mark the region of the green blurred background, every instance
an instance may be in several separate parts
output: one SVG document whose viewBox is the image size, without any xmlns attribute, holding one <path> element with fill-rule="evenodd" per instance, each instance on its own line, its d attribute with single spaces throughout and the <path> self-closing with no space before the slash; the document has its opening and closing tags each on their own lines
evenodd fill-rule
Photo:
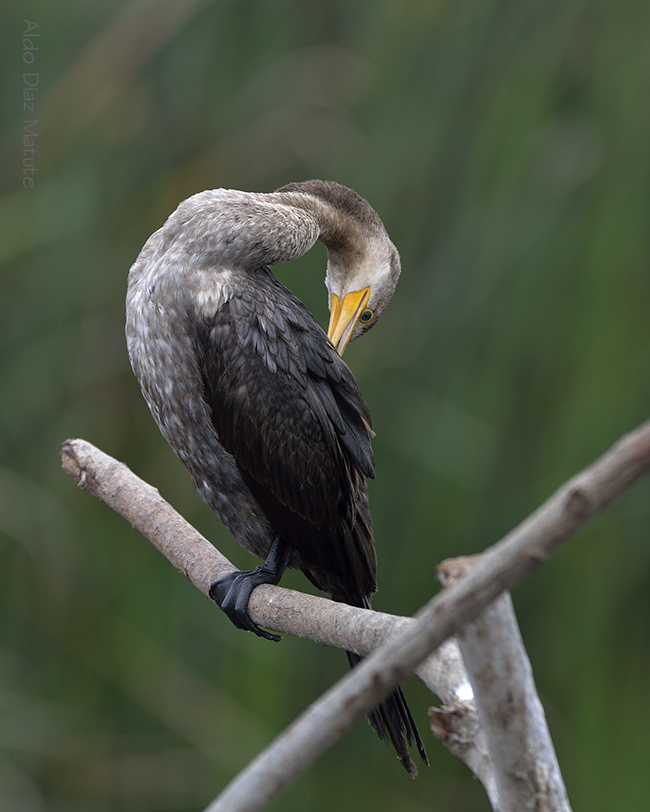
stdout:
<svg viewBox="0 0 650 812">
<path fill-rule="evenodd" d="M 403 279 L 379 327 L 345 353 L 375 416 L 377 479 L 370 485 L 380 568 L 376 609 L 410 615 L 436 591 L 435 566 L 444 557 L 480 551 L 510 529 L 559 485 L 648 415 L 650 350 L 648 239 L 650 140 L 650 7 L 646 0 L 329 0 L 68 2 L 3 5 L 0 178 L 2 468 L 0 484 L 0 810 L 15 812 L 145 812 L 199 810 L 268 742 L 346 670 L 343 655 L 290 637 L 277 646 L 239 632 L 122 519 L 82 491 L 60 470 L 59 447 L 67 437 L 83 437 L 120 459 L 151 483 L 240 567 L 252 562 L 203 505 L 152 421 L 128 364 L 123 333 L 126 273 L 146 239 L 186 196 L 219 185 L 267 192 L 289 181 L 319 177 L 353 186 L 377 208 L 402 255 Z M 636 486 L 513 595 L 574 810 L 650 809 L 650 544 L 650 481 Z M 432 766 L 413 782 L 362 723 L 270 808 L 283 811 L 488 810 L 479 782 L 429 736 Z M 320 246 L 279 274 L 325 324 L 324 249 Z M 21 133 L 24 119 L 38 119 L 36 185 L 21 187 Z M 433 699 L 414 678 L 405 688 L 421 729 Z M 24 17 L 39 24 L 34 65 L 22 61 Z M 21 110 L 24 72 L 40 74 L 34 114 Z M 283 583 L 307 590 L 306 578 L 290 572 Z"/>
</svg>

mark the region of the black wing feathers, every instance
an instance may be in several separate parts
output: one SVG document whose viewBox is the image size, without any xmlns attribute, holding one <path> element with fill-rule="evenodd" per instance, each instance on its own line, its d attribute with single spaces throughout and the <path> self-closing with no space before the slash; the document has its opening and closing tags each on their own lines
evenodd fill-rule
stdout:
<svg viewBox="0 0 650 812">
<path fill-rule="evenodd" d="M 277 533 L 296 551 L 298 564 L 319 588 L 351 603 L 375 591 L 375 559 L 365 477 L 375 475 L 370 438 L 370 415 L 354 378 L 302 303 L 277 281 L 266 268 L 243 276 L 241 291 L 201 325 L 197 339 L 206 399 L 211 409 L 213 425 L 222 444 L 235 459 L 243 477 Z"/>
</svg>

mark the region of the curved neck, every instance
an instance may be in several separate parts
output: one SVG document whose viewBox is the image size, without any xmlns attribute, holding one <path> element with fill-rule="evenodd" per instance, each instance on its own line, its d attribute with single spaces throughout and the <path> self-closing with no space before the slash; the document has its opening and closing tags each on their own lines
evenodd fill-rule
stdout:
<svg viewBox="0 0 650 812">
<path fill-rule="evenodd" d="M 389 269 L 391 263 L 386 260 L 396 253 L 379 217 L 369 204 L 355 192 L 337 183 L 315 180 L 287 185 L 269 196 L 293 207 L 294 211 L 302 210 L 314 218 L 318 228 L 318 239 L 326 246 L 328 259 L 327 263 L 326 284 L 330 293 L 340 297 L 350 290 L 359 290 L 367 286 L 369 278 L 376 276 L 376 269 L 385 266 Z"/>
<path fill-rule="evenodd" d="M 324 244 L 328 253 L 328 259 L 338 265 L 350 265 L 363 254 L 364 247 L 368 240 L 368 233 L 363 234 L 362 223 L 348 212 L 327 200 L 302 191 L 281 191 L 270 194 L 269 196 L 289 205 L 296 210 L 305 212 L 313 218 L 318 227 L 317 240 Z"/>
<path fill-rule="evenodd" d="M 243 269 L 287 262 L 303 255 L 319 240 L 326 246 L 328 254 L 328 273 L 358 264 L 365 253 L 374 233 L 380 236 L 384 229 L 378 217 L 370 210 L 376 221 L 338 199 L 330 200 L 305 188 L 316 181 L 290 185 L 272 193 L 253 193 L 222 189 L 204 191 L 189 198 L 171 215 L 161 229 L 152 236 L 143 250 L 143 258 L 154 261 L 172 256 L 199 269 Z"/>
<path fill-rule="evenodd" d="M 318 240 L 320 228 L 315 216 L 307 208 L 294 206 L 291 202 L 280 199 L 275 194 L 251 193 L 222 189 L 200 192 L 184 201 L 150 240 L 154 240 L 158 249 L 164 253 L 180 250 L 198 268 L 250 268 L 287 262 L 304 254 Z"/>
</svg>

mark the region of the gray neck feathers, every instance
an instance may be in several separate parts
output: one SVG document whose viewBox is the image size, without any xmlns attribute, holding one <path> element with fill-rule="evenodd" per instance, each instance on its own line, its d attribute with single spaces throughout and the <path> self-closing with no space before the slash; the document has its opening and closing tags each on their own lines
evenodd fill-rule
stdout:
<svg viewBox="0 0 650 812">
<path fill-rule="evenodd" d="M 318 239 L 324 243 L 328 252 L 328 267 L 344 270 L 358 264 L 370 245 L 389 240 L 380 219 L 371 207 L 354 192 L 338 184 L 321 181 L 310 181 L 289 185 L 269 194 L 222 189 L 204 191 L 185 200 L 145 245 L 132 270 L 132 283 L 139 279 L 141 283 L 165 276 L 173 268 L 184 276 L 229 270 L 238 271 L 290 261 L 304 254 Z"/>
<path fill-rule="evenodd" d="M 181 243 L 187 254 L 201 267 L 238 266 L 247 267 L 287 262 L 304 254 L 318 239 L 325 244 L 329 255 L 336 256 L 339 262 L 349 264 L 362 253 L 369 238 L 385 236 L 383 225 L 373 209 L 355 193 L 337 184 L 317 181 L 289 185 L 269 194 L 220 189 L 204 191 L 185 200 L 170 217 L 161 231 L 166 247 L 173 243 Z"/>
</svg>

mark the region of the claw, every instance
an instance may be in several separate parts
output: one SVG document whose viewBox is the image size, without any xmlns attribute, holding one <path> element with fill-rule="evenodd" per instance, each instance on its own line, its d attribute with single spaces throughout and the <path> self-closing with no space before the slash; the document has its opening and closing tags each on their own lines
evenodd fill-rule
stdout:
<svg viewBox="0 0 650 812">
<path fill-rule="evenodd" d="M 259 636 L 277 642 L 282 639 L 279 635 L 273 634 L 262 629 L 254 622 L 248 613 L 247 608 L 251 593 L 256 586 L 266 583 L 277 584 L 289 563 L 292 552 L 286 543 L 276 536 L 271 546 L 265 562 L 254 570 L 232 572 L 211 584 L 209 590 L 209 596 L 226 614 L 236 627 L 253 632 Z"/>
<path fill-rule="evenodd" d="M 277 642 L 282 639 L 279 635 L 273 634 L 264 630 L 255 623 L 248 613 L 247 608 L 248 601 L 253 590 L 256 586 L 264 582 L 257 579 L 258 569 L 250 571 L 235 571 L 212 583 L 209 589 L 209 596 L 225 613 L 234 625 L 238 628 L 254 632 L 257 636 Z"/>
</svg>

